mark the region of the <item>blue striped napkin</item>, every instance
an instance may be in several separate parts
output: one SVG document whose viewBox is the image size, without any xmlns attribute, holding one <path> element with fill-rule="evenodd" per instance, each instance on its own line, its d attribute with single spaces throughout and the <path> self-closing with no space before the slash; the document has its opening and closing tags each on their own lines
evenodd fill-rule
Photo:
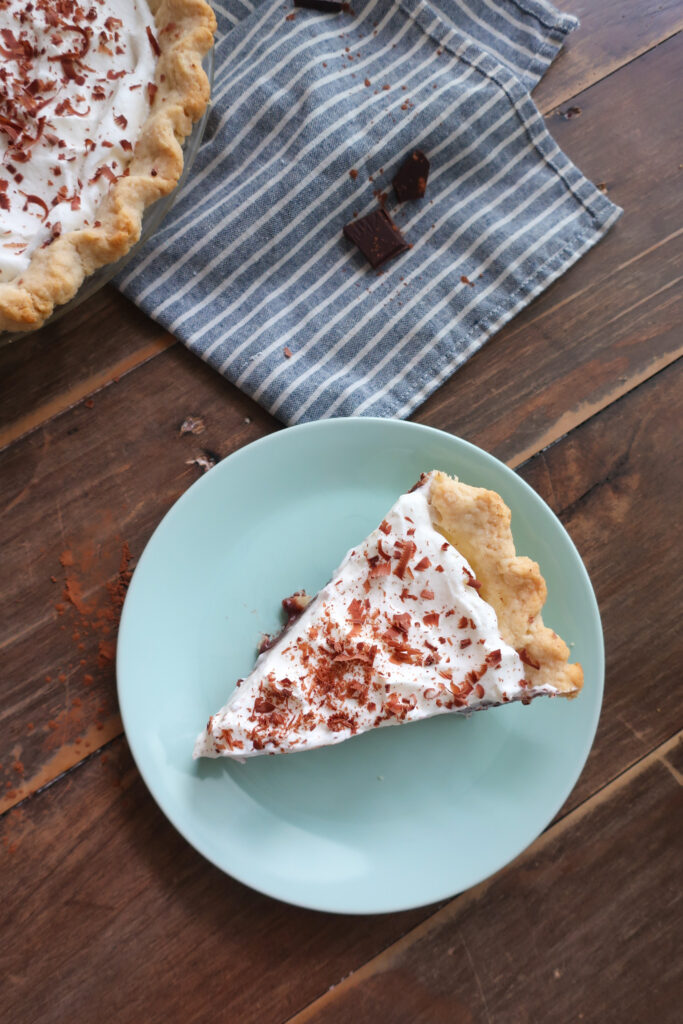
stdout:
<svg viewBox="0 0 683 1024">
<path fill-rule="evenodd" d="M 219 24 L 213 104 L 205 139 L 188 182 L 162 228 L 118 278 L 119 288 L 149 315 L 277 417 L 289 424 L 330 416 L 356 415 L 407 416 L 492 335 L 600 239 L 621 212 L 558 150 L 529 94 L 577 22 L 540 0 L 351 0 L 352 9 L 337 16 L 291 6 L 291 0 L 265 0 L 255 8 L 245 0 L 214 2 Z M 344 224 L 377 208 L 379 193 L 386 193 L 387 209 L 413 248 L 375 272 L 342 233 Z M 425 199 L 397 204 L 390 181 L 404 158 L 419 147 L 432 163 Z"/>
</svg>

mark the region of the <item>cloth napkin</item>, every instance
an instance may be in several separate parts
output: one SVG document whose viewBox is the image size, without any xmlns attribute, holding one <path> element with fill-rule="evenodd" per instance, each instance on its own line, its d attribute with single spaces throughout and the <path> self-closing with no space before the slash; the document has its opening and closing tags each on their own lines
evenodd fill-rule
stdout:
<svg viewBox="0 0 683 1024">
<path fill-rule="evenodd" d="M 203 359 L 288 425 L 322 417 L 352 415 L 407 416 L 491 336 L 601 238 L 621 212 L 559 151 L 529 94 L 578 21 L 540 0 L 354 0 L 342 15 L 292 7 L 292 0 L 265 0 L 254 8 L 247 0 L 213 2 L 219 23 L 212 107 L 205 137 L 189 179 L 165 223 L 117 279 L 120 290 Z M 375 271 L 341 231 L 347 222 L 371 212 L 382 202 L 413 248 Z M 390 183 L 399 166 L 417 147 L 432 164 L 424 199 L 398 204 Z"/>
</svg>

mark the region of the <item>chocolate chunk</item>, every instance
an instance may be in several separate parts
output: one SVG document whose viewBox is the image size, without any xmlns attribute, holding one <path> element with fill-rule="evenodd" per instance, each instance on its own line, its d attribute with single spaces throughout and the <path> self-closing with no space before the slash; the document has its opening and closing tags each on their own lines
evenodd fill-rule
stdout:
<svg viewBox="0 0 683 1024">
<path fill-rule="evenodd" d="M 379 209 L 358 220 L 351 222 L 343 227 L 343 234 L 356 245 L 374 268 L 395 257 L 409 248 L 402 235 L 385 210 Z"/>
<path fill-rule="evenodd" d="M 393 179 L 394 190 L 399 201 L 414 200 L 424 197 L 425 193 L 430 166 L 428 159 L 422 151 L 415 150 L 403 163 Z"/>
<path fill-rule="evenodd" d="M 336 2 L 336 0 L 294 0 L 294 7 L 311 9 L 326 13 L 341 13 L 343 6 L 342 2 Z"/>
</svg>

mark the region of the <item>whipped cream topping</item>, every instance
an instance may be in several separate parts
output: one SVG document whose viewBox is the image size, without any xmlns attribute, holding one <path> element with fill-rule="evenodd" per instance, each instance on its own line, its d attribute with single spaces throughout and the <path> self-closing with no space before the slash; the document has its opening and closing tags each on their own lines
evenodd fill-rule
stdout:
<svg viewBox="0 0 683 1024">
<path fill-rule="evenodd" d="M 33 251 L 63 233 L 97 223 L 97 208 L 114 181 L 125 173 L 155 92 L 154 76 L 159 50 L 152 13 L 144 0 L 0 0 L 0 283 L 14 280 L 28 267 Z"/>
<path fill-rule="evenodd" d="M 558 692 L 551 686 L 531 687 L 519 654 L 501 639 L 495 610 L 478 595 L 479 584 L 466 560 L 434 527 L 429 499 L 430 476 L 417 489 L 401 496 L 377 529 L 359 546 L 350 551 L 331 580 L 273 646 L 260 656 L 252 673 L 239 683 L 225 706 L 210 718 L 206 729 L 197 739 L 193 756 L 245 758 L 259 754 L 303 750 L 336 743 L 373 728 L 408 722 L 446 713 L 466 714 L 486 707 Z"/>
</svg>

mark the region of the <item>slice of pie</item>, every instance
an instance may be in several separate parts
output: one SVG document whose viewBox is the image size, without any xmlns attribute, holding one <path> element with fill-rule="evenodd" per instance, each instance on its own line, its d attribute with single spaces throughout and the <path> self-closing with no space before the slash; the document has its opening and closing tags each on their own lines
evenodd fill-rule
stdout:
<svg viewBox="0 0 683 1024">
<path fill-rule="evenodd" d="M 284 632 L 261 654 L 251 675 L 241 680 L 225 706 L 213 716 L 195 744 L 194 756 L 245 758 L 260 754 L 299 751 L 337 743 L 372 729 L 449 713 L 462 714 L 514 701 L 527 703 L 537 695 L 575 697 L 584 683 L 581 666 L 568 663 L 568 647 L 540 618 L 547 591 L 537 563 L 516 554 L 510 527 L 510 511 L 497 493 L 472 487 L 437 471 L 424 475 L 413 490 L 401 496 L 374 532 L 348 554 L 328 585 L 309 603 L 301 599 Z"/>
<path fill-rule="evenodd" d="M 215 17 L 205 0 L 31 0 L 0 0 L 0 330 L 23 330 L 38 327 L 57 305 L 69 300 L 92 271 L 123 256 L 139 237 L 143 209 L 173 190 L 184 167 L 181 144 L 208 103 L 209 85 L 200 61 L 212 45 Z"/>
</svg>

